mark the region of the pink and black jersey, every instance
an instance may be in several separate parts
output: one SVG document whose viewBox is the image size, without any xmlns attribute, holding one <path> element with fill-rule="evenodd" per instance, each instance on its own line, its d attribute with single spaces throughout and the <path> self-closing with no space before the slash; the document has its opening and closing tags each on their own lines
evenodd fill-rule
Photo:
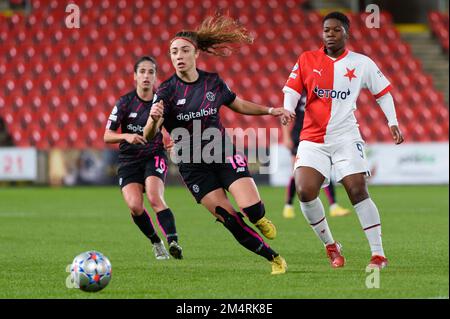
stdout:
<svg viewBox="0 0 450 319">
<path fill-rule="evenodd" d="M 202 138 L 204 131 L 209 128 L 214 128 L 219 129 L 223 138 L 226 135 L 220 119 L 219 110 L 222 105 L 229 105 L 235 100 L 236 96 L 222 80 L 217 73 L 209 73 L 198 69 L 199 78 L 194 82 L 186 82 L 181 79 L 175 74 L 160 85 L 156 94 L 155 103 L 161 100 L 164 102 L 164 118 L 163 125 L 169 133 L 178 128 L 184 128 L 189 132 L 190 136 L 191 149 L 193 149 L 194 139 L 201 142 L 202 147 L 211 141 Z M 194 129 L 195 125 L 199 128 L 197 133 Z M 177 143 L 180 141 L 175 138 L 173 142 Z"/>
<path fill-rule="evenodd" d="M 143 129 L 147 121 L 153 101 L 145 101 L 139 98 L 135 90 L 134 90 L 121 97 L 114 107 L 108 119 L 106 128 L 115 131 L 121 128 L 122 133 L 127 133 L 143 135 Z M 140 144 L 131 144 L 125 141 L 122 141 L 119 146 L 119 163 L 124 164 L 144 160 L 159 152 L 164 150 L 162 139 L 162 134 L 158 133 L 154 138 L 144 145 Z"/>
<path fill-rule="evenodd" d="M 283 90 L 285 92 L 292 90 L 301 95 L 306 95 L 305 115 L 300 139 L 318 143 L 331 143 L 344 139 L 361 138 L 354 112 L 356 108 L 356 102 L 361 88 L 368 88 L 376 99 L 389 92 L 391 88 L 390 83 L 372 60 L 367 56 L 347 50 L 336 60 L 326 55 L 323 47 L 315 51 L 307 51 L 301 54 L 290 75 Z"/>
</svg>

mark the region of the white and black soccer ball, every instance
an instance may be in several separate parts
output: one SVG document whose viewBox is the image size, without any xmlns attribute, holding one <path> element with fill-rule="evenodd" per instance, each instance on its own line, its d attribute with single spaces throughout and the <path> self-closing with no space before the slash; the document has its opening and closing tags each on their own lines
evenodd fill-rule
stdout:
<svg viewBox="0 0 450 319">
<path fill-rule="evenodd" d="M 70 268 L 71 280 L 74 285 L 84 291 L 91 292 L 99 291 L 106 287 L 111 280 L 112 268 L 110 261 L 101 253 L 97 251 L 87 251 L 76 256 L 73 261 Z"/>
</svg>

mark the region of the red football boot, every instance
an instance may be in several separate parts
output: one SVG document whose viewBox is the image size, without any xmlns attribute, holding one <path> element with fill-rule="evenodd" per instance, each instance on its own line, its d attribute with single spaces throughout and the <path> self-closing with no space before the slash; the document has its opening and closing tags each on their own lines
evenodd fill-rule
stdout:
<svg viewBox="0 0 450 319">
<path fill-rule="evenodd" d="M 345 258 L 341 254 L 341 249 L 342 247 L 340 243 L 336 242 L 333 244 L 326 245 L 327 256 L 329 257 L 331 266 L 334 268 L 339 268 L 344 266 L 345 262 Z"/>
<path fill-rule="evenodd" d="M 381 269 L 385 268 L 388 264 L 388 259 L 382 256 L 377 255 L 373 255 L 371 258 L 371 259 L 368 266 L 370 268 L 377 268 Z"/>
</svg>

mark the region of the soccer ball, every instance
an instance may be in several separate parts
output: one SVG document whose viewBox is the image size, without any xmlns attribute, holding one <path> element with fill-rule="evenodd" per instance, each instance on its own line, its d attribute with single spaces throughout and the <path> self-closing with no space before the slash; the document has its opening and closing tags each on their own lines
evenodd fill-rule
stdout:
<svg viewBox="0 0 450 319">
<path fill-rule="evenodd" d="M 110 261 L 102 253 L 95 251 L 87 251 L 76 256 L 73 261 L 70 268 L 71 280 L 74 285 L 84 291 L 91 292 L 99 291 L 106 287 L 111 280 L 112 268 Z"/>
</svg>

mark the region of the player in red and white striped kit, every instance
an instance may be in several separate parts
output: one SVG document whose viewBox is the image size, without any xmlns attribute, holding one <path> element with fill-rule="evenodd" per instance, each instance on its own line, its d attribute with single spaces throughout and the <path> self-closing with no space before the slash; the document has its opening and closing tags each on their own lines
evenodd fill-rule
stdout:
<svg viewBox="0 0 450 319">
<path fill-rule="evenodd" d="M 364 145 L 354 113 L 359 92 L 363 88 L 369 89 L 385 114 L 395 144 L 403 143 L 403 137 L 399 129 L 393 99 L 390 93 L 391 85 L 373 61 L 367 56 L 350 51 L 345 47 L 348 36 L 350 23 L 347 17 L 339 12 L 332 12 L 323 18 L 323 36 L 324 46 L 315 51 L 307 51 L 301 54 L 290 75 L 283 90 L 284 94 L 284 108 L 293 113 L 298 102 L 302 95 L 306 95 L 305 117 L 294 167 L 295 183 L 303 214 L 325 246 L 332 267 L 344 267 L 345 260 L 341 253 L 341 245 L 334 240 L 326 220 L 323 206 L 318 196 L 320 189 L 328 184 L 333 170 L 337 181 L 343 184 L 357 214 L 370 246 L 372 254 L 369 266 L 383 268 L 388 262 L 382 246 L 380 217 L 377 207 L 371 199 L 367 189 L 366 178 L 370 173 L 364 150 Z"/>
</svg>

